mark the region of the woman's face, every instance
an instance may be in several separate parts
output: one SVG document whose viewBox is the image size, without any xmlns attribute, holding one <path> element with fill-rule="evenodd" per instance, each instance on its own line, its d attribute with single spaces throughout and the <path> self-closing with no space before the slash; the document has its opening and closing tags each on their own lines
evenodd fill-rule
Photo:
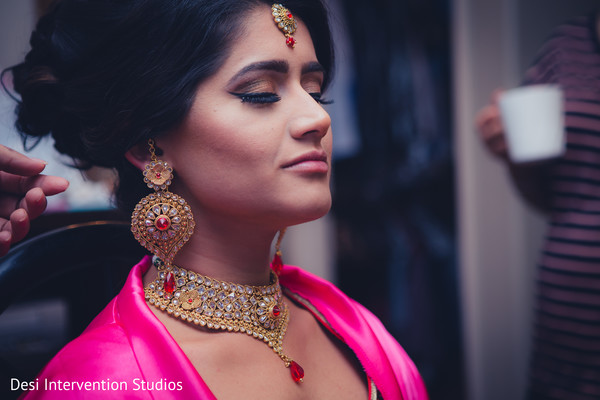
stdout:
<svg viewBox="0 0 600 400">
<path fill-rule="evenodd" d="M 285 44 L 285 37 L 275 24 L 268 6 L 260 6 L 248 14 L 244 22 L 244 31 L 232 46 L 230 55 L 218 72 L 200 85 L 188 116 L 177 130 L 156 142 L 163 151 L 163 158 L 174 167 L 175 177 L 172 190 L 187 199 L 197 217 L 204 214 L 232 217 L 240 221 L 262 224 L 276 229 L 318 218 L 329 210 L 331 203 L 329 184 L 332 140 L 330 118 L 319 102 L 323 77 L 308 30 L 300 20 L 294 36 L 298 44 L 292 49 Z"/>
</svg>

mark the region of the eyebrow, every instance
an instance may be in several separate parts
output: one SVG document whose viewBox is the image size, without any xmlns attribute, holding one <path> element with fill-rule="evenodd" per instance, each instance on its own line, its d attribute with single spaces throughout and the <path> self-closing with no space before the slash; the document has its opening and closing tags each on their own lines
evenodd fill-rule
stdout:
<svg viewBox="0 0 600 400">
<path fill-rule="evenodd" d="M 230 79 L 230 83 L 247 74 L 254 71 L 272 71 L 284 74 L 289 71 L 289 65 L 287 61 L 281 60 L 269 60 L 267 61 L 261 61 L 250 64 L 244 67 L 239 71 Z M 324 73 L 325 71 L 324 67 L 319 62 L 313 61 L 303 65 L 301 72 L 303 74 L 315 72 L 320 72 Z"/>
<path fill-rule="evenodd" d="M 303 66 L 301 73 L 304 74 L 315 72 L 318 72 L 325 73 L 325 69 L 320 63 L 313 61 L 314 62 L 310 62 Z"/>
</svg>

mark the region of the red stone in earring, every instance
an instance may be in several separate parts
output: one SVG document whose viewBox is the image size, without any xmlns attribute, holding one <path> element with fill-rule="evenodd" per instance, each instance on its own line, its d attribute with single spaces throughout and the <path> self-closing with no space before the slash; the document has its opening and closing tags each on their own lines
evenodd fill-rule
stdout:
<svg viewBox="0 0 600 400">
<path fill-rule="evenodd" d="M 271 269 L 279 276 L 282 270 L 283 266 L 283 264 L 281 256 L 282 254 L 280 248 L 281 243 L 284 233 L 285 235 L 286 228 L 282 228 L 284 229 L 280 230 L 278 238 L 275 247 L 276 252 L 270 265 Z"/>
</svg>

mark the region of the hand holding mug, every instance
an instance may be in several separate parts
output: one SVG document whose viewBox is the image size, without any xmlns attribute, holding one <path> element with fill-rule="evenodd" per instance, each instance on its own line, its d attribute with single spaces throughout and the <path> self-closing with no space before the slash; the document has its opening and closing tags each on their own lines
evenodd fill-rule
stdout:
<svg viewBox="0 0 600 400">
<path fill-rule="evenodd" d="M 508 157 L 507 146 L 503 123 L 501 118 L 500 111 L 498 104 L 498 98 L 504 91 L 499 89 L 492 93 L 491 103 L 480 110 L 476 118 L 476 127 L 480 137 L 488 150 L 495 156 L 507 161 Z"/>
<path fill-rule="evenodd" d="M 561 156 L 565 150 L 564 118 L 563 103 L 563 93 L 559 85 L 546 84 L 525 86 L 509 90 L 501 94 L 498 100 L 502 122 L 505 128 L 508 153 L 513 163 L 526 163 L 547 160 Z"/>
</svg>

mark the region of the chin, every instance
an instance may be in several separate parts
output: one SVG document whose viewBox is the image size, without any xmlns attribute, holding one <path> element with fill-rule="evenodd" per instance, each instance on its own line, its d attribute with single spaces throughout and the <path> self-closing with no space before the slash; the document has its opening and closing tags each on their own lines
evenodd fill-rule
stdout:
<svg viewBox="0 0 600 400">
<path fill-rule="evenodd" d="M 297 204 L 294 205 L 294 210 L 290 212 L 289 216 L 294 215 L 294 221 L 289 221 L 291 222 L 286 225 L 290 226 L 308 222 L 318 219 L 326 215 L 329 211 L 331 207 L 331 195 L 328 196 L 317 201 L 312 201 L 311 203 L 304 206 Z"/>
</svg>

